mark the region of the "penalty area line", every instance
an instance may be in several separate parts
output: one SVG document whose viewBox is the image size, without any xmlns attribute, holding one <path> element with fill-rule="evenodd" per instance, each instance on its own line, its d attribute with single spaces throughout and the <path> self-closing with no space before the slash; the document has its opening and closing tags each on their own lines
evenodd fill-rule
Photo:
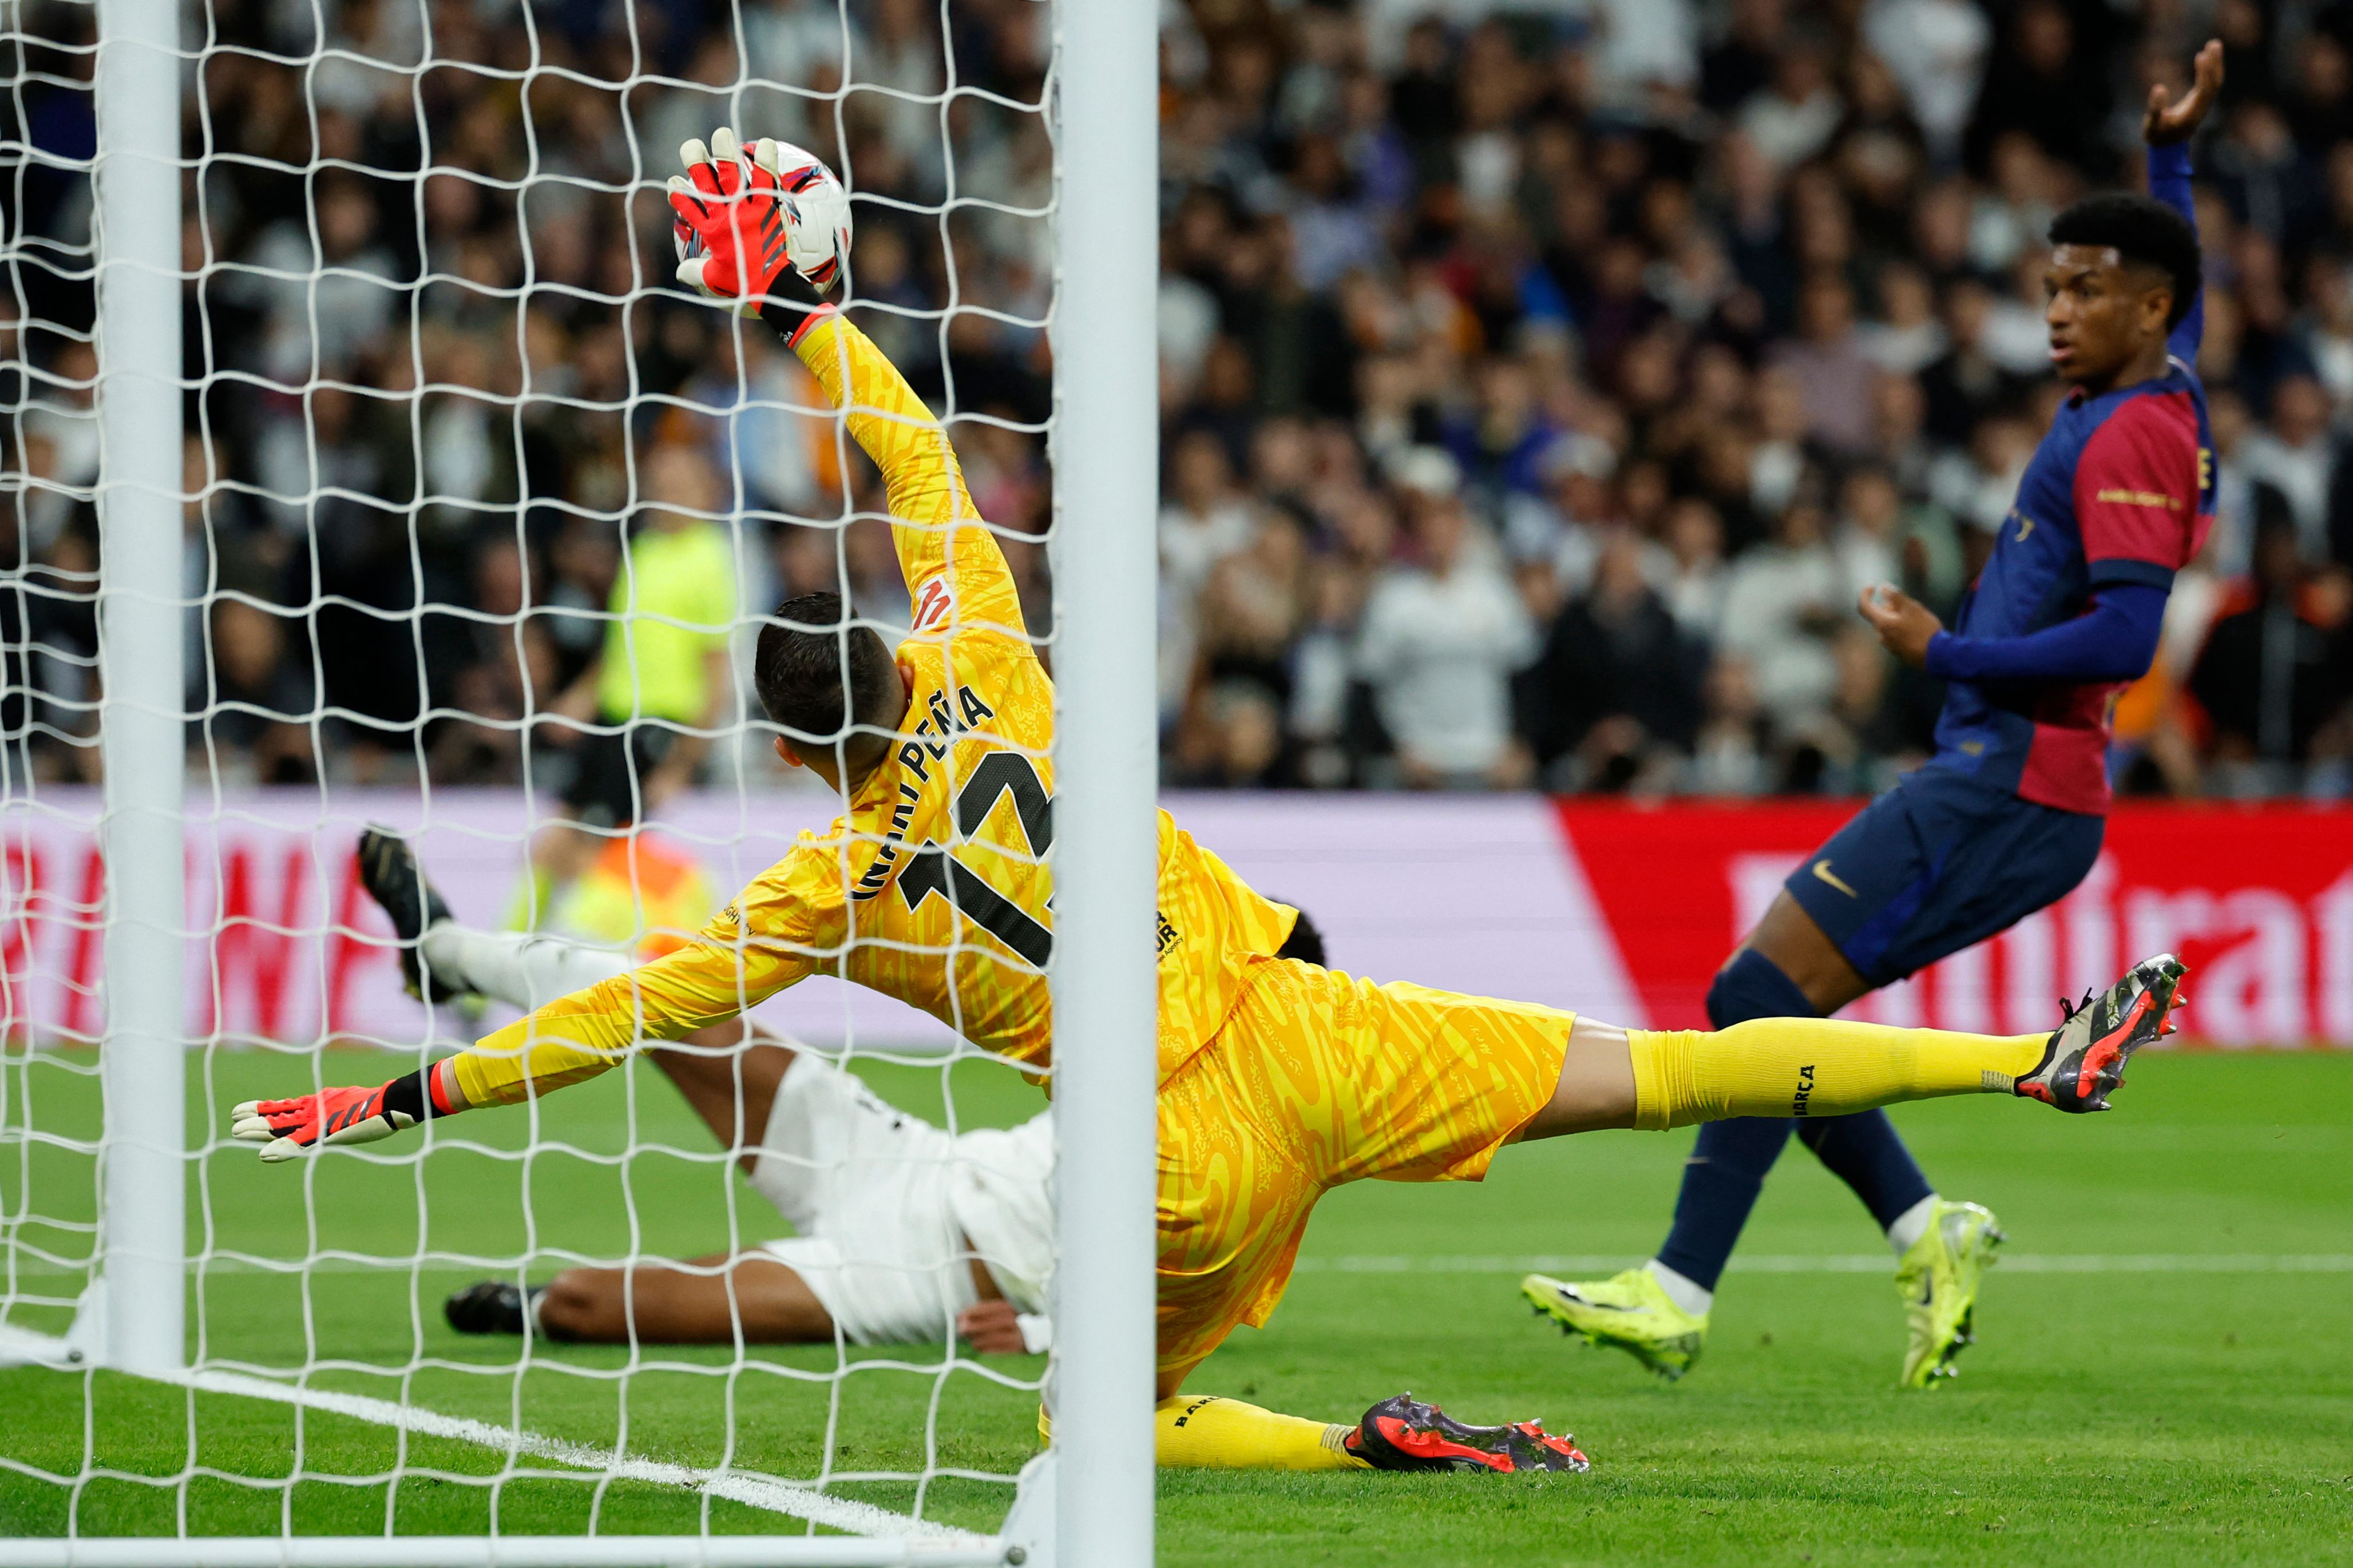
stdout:
<svg viewBox="0 0 2353 1568">
<path fill-rule="evenodd" d="M 240 1373 L 200 1370 L 153 1376 L 155 1380 L 206 1393 L 267 1400 L 429 1436 L 458 1441 L 625 1479 L 683 1489 L 860 1536 L 927 1538 L 964 1544 L 981 1544 L 987 1537 L 775 1479 L 625 1456 L 524 1430 L 470 1418 L 452 1416 L 375 1397 L 300 1386 Z"/>
<path fill-rule="evenodd" d="M 2098 1274 L 2353 1274 L 2353 1254 L 1999 1254 L 1995 1262 L 2004 1273 Z M 1644 1260 L 1619 1255 L 1329 1255 L 1300 1257 L 1293 1265 L 1295 1273 L 1387 1274 L 1408 1273 L 1463 1274 L 1546 1273 L 1562 1275 L 1610 1275 Z M 1891 1255 L 1881 1253 L 1841 1255 L 1761 1255 L 1732 1258 L 1728 1273 L 1798 1274 L 1885 1273 L 1894 1267 Z"/>
</svg>

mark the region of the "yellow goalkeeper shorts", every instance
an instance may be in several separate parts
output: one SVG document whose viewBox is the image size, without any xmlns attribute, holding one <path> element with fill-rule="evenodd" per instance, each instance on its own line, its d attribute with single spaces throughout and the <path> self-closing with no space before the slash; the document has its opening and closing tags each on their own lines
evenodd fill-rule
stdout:
<svg viewBox="0 0 2353 1568">
<path fill-rule="evenodd" d="M 1381 985 L 1293 960 L 1253 959 L 1232 1012 L 1216 1037 L 1161 1086 L 1158 1100 L 1158 1363 L 1160 1397 L 1167 1397 L 1239 1323 L 1261 1326 L 1283 1293 L 1312 1208 L 1324 1190 L 1369 1176 L 1401 1181 L 1479 1180 L 1500 1146 L 1550 1100 L 1558 1080 L 1573 1014 L 1399 984 Z"/>
</svg>

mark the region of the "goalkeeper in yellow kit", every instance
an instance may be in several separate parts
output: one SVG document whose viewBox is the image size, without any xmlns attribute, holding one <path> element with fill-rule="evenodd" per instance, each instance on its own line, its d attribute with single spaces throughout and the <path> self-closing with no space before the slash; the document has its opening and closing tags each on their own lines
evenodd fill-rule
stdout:
<svg viewBox="0 0 2353 1568">
<path fill-rule="evenodd" d="M 237 1106 L 233 1131 L 274 1161 L 317 1144 L 379 1139 L 429 1117 L 516 1102 L 607 1071 L 643 1040 L 669 1041 L 727 1019 L 813 973 L 839 975 L 922 1007 L 981 1048 L 1038 1070 L 1050 1067 L 1051 684 L 1030 643 L 1003 554 L 972 506 L 945 433 L 869 339 L 828 306 L 789 259 L 796 151 L 764 142 L 746 155 L 724 131 L 685 150 L 691 179 L 673 182 L 673 205 L 700 246 L 681 274 L 709 294 L 753 300 L 817 377 L 886 480 L 894 540 L 913 605 L 913 633 L 894 652 L 828 594 L 789 600 L 761 631 L 755 680 L 784 760 L 810 768 L 840 793 L 847 808 L 824 835 L 807 835 L 691 942 L 641 967 L 541 1008 L 453 1058 L 385 1085 Z M 1730 1116 L 1841 1114 L 1905 1100 L 1971 1092 L 2015 1093 L 2072 1110 L 2103 1110 L 2130 1053 L 2164 1033 L 2183 967 L 2168 955 L 2144 963 L 2049 1036 L 1989 1037 L 1809 1019 L 1757 1020 L 1718 1032 L 1626 1030 L 1549 1008 L 1367 981 L 1278 955 L 1296 913 L 1257 894 L 1162 812 L 1158 819 L 1158 1451 L 1163 1464 L 1273 1468 L 1584 1468 L 1571 1442 L 1534 1424 L 1468 1427 L 1406 1394 L 1381 1402 L 1353 1426 L 1305 1421 L 1221 1399 L 1176 1398 L 1182 1382 L 1239 1323 L 1263 1324 L 1282 1293 L 1312 1207 L 1325 1190 L 1357 1179 L 1477 1180 L 1507 1142 L 1603 1128 L 1667 1128 Z"/>
</svg>

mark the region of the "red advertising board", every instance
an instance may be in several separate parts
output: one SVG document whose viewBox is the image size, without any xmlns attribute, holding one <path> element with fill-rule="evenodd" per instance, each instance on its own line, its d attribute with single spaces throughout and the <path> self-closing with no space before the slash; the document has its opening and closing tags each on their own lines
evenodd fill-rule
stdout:
<svg viewBox="0 0 2353 1568">
<path fill-rule="evenodd" d="M 2184 1037 L 2223 1046 L 2353 1044 L 2353 811 L 2294 804 L 2256 806 L 2124 804 L 2113 814 L 2101 858 L 2080 889 L 2046 912 L 1853 1008 L 1851 1015 L 1958 1028 L 2024 1032 L 2049 1026 L 2055 998 L 2105 984 L 2133 958 L 2175 950 L 2191 964 Z M 1704 998 L 1712 975 L 1795 864 L 1857 810 L 1860 802 L 1637 805 L 1561 800 L 1555 811 L 1569 853 L 1582 867 L 1650 1022 L 1671 1027 L 1704 1024 Z"/>
</svg>

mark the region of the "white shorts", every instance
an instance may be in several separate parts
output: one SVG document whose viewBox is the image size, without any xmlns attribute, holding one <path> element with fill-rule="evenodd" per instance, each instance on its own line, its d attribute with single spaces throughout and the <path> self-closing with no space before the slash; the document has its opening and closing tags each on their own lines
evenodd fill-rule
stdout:
<svg viewBox="0 0 2353 1568">
<path fill-rule="evenodd" d="M 950 1341 L 957 1314 L 978 1300 L 965 1243 L 949 1204 L 955 1141 L 947 1131 L 882 1101 L 861 1080 L 818 1058 L 802 1052 L 783 1075 L 751 1182 L 801 1233 L 757 1248 L 801 1275 L 849 1342 L 862 1345 Z"/>
</svg>

